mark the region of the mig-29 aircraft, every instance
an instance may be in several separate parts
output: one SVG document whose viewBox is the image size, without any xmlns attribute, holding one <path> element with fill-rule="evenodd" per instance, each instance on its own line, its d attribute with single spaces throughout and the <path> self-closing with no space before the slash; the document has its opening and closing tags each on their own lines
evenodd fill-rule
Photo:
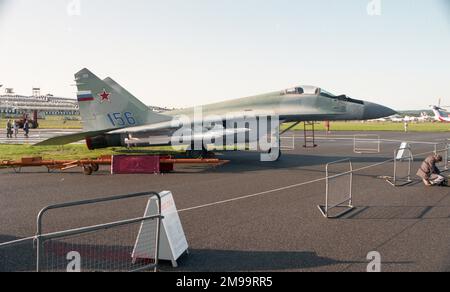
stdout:
<svg viewBox="0 0 450 292">
<path fill-rule="evenodd" d="M 205 138 L 209 141 L 226 141 L 239 135 L 243 134 L 249 137 L 249 132 L 261 132 L 260 128 L 255 130 L 241 123 L 249 117 L 254 118 L 258 122 L 266 117 L 277 117 L 278 136 L 280 123 L 296 123 L 312 121 L 333 121 L 368 120 L 391 116 L 395 114 L 395 110 L 373 103 L 351 98 L 345 95 L 335 95 L 315 86 L 300 86 L 284 90 L 202 106 L 200 115 L 197 108 L 168 111 L 160 113 L 155 112 L 109 77 L 102 80 L 86 68 L 75 74 L 78 92 L 77 97 L 84 127 L 84 132 L 65 136 L 56 137 L 37 144 L 41 146 L 52 145 L 62 145 L 85 140 L 89 149 L 126 146 L 126 142 L 132 139 L 145 142 L 143 146 L 152 146 L 173 145 L 175 141 L 185 144 L 190 147 L 191 155 L 197 154 L 206 155 L 207 149 Z M 201 129 L 198 131 L 182 135 L 179 130 L 184 127 Z M 279 143 L 268 149 L 269 153 L 273 151 L 280 151 Z M 263 137 L 259 134 L 252 136 L 257 140 Z M 194 148 L 194 144 L 200 145 L 200 149 Z"/>
</svg>

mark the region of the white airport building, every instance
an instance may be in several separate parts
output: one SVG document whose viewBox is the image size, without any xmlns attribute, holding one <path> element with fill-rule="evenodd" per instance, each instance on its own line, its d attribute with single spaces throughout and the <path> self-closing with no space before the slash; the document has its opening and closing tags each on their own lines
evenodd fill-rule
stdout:
<svg viewBox="0 0 450 292">
<path fill-rule="evenodd" d="M 28 96 L 24 95 L 16 94 L 12 88 L 6 88 L 4 92 L 0 94 L 0 114 L 5 115 L 18 115 L 30 113 L 32 111 L 36 111 L 41 115 L 62 115 L 67 116 L 74 115 L 79 115 L 79 107 L 76 99 L 65 98 L 61 97 L 56 97 L 52 95 L 40 95 L 40 88 L 33 88 L 32 95 Z"/>
</svg>

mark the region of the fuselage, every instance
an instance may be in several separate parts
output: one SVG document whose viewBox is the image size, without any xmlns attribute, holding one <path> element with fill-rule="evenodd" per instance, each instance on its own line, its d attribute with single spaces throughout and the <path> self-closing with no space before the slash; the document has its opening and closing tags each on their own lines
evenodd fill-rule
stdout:
<svg viewBox="0 0 450 292">
<path fill-rule="evenodd" d="M 360 100 L 348 98 L 347 96 L 336 96 L 323 91 L 319 88 L 310 86 L 306 87 L 305 86 L 289 90 L 275 92 L 232 100 L 198 107 L 201 111 L 204 119 L 210 116 L 218 116 L 223 117 L 227 115 L 237 115 L 235 116 L 249 115 L 262 116 L 260 115 L 278 116 L 282 122 L 305 121 L 315 121 L 364 120 L 381 118 L 395 114 L 395 111 L 383 106 Z M 196 107 L 185 109 L 166 112 L 163 114 L 174 117 L 181 116 L 186 116 L 193 120 L 195 113 Z"/>
<path fill-rule="evenodd" d="M 300 86 L 284 90 L 185 109 L 156 113 L 111 78 L 101 79 L 85 67 L 74 75 L 78 91 L 77 96 L 84 127 L 84 132 L 66 136 L 56 137 L 40 143 L 40 145 L 61 145 L 86 139 L 89 149 L 97 149 L 109 147 L 124 146 L 126 139 L 146 139 L 150 145 L 163 145 L 182 140 L 188 143 L 209 138 L 218 139 L 232 137 L 243 134 L 250 135 L 255 139 L 265 139 L 260 135 L 278 128 L 280 123 L 293 122 L 316 121 L 363 120 L 375 119 L 394 115 L 395 111 L 383 106 L 349 97 L 345 95 L 335 95 L 315 86 Z M 269 129 L 265 124 L 270 123 Z M 185 133 L 193 129 L 191 133 Z"/>
</svg>

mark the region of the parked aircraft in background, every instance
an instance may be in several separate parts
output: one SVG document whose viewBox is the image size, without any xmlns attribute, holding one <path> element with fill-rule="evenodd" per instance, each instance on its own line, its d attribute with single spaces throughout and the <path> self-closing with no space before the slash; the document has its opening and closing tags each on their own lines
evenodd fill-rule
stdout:
<svg viewBox="0 0 450 292">
<path fill-rule="evenodd" d="M 436 119 L 432 116 L 431 116 L 426 112 L 422 112 L 421 111 L 420 116 L 414 116 L 415 112 L 411 115 L 407 115 L 403 116 L 398 114 L 385 118 L 381 118 L 373 120 L 370 121 L 374 122 L 384 122 L 405 123 L 410 123 L 417 122 L 419 123 L 432 122 Z"/>
<path fill-rule="evenodd" d="M 442 106 L 442 100 L 443 99 L 439 98 L 438 103 L 438 105 L 430 105 L 435 116 L 435 120 L 440 122 L 444 122 L 446 123 L 450 122 L 450 113 L 446 110 L 443 108 L 450 108 L 447 106 Z"/>
<path fill-rule="evenodd" d="M 395 115 L 394 115 L 388 118 L 393 122 L 398 123 L 404 122 L 404 117 L 401 116 L 397 114 Z"/>
<path fill-rule="evenodd" d="M 435 117 L 436 121 L 448 123 L 450 123 L 450 113 L 447 112 L 447 111 L 440 107 L 436 106 L 432 106 L 432 109 L 435 115 Z"/>
<path fill-rule="evenodd" d="M 421 115 L 418 119 L 418 122 L 429 122 L 434 120 L 434 118 L 430 116 L 425 112 L 421 113 Z"/>
<path fill-rule="evenodd" d="M 278 116 L 280 123 L 298 123 L 306 121 L 368 120 L 391 116 L 396 113 L 394 110 L 374 103 L 351 98 L 345 95 L 336 95 L 314 86 L 300 86 L 285 90 L 202 106 L 202 117 L 196 116 L 196 108 L 155 113 L 120 85 L 110 78 L 102 80 L 86 68 L 75 74 L 78 91 L 77 96 L 85 132 L 77 134 L 52 138 L 37 145 L 58 145 L 70 143 L 85 139 L 89 149 L 125 146 L 125 141 L 131 137 L 141 139 L 146 143 L 140 146 L 172 145 L 174 141 L 182 140 L 189 148 L 200 142 L 202 155 L 207 153 L 207 147 L 201 143 L 206 136 L 210 139 L 228 139 L 244 132 L 258 131 L 244 126 L 239 128 L 235 126 L 237 122 L 249 116 L 260 118 L 270 115 Z M 184 116 L 190 119 L 190 126 L 202 128 L 202 133 L 179 137 L 177 133 L 182 126 L 180 122 Z M 222 126 L 221 131 L 216 127 L 211 127 L 212 123 Z"/>
</svg>

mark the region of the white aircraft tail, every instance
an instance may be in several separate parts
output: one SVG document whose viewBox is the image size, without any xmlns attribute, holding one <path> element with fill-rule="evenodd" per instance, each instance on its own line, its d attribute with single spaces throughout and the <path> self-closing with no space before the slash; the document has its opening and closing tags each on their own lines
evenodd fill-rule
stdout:
<svg viewBox="0 0 450 292">
<path fill-rule="evenodd" d="M 433 108 L 432 109 L 435 115 L 435 119 L 438 121 L 445 122 L 450 122 L 450 117 L 449 113 L 445 111 L 441 108 L 437 106 L 433 106 Z"/>
</svg>

